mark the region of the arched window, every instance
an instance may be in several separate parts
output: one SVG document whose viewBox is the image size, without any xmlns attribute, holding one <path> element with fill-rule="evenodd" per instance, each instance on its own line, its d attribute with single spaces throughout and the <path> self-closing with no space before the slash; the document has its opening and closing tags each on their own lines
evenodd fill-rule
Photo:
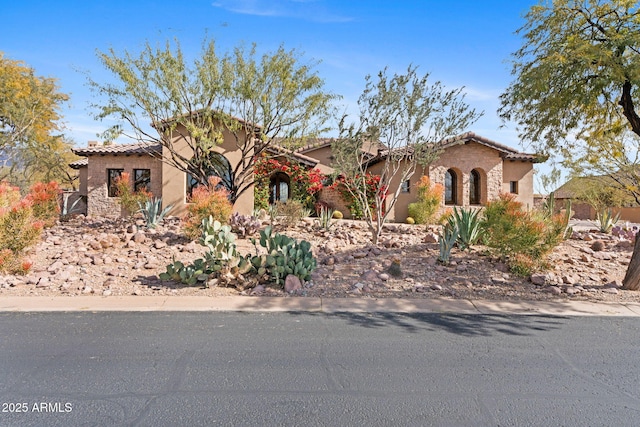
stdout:
<svg viewBox="0 0 640 427">
<path fill-rule="evenodd" d="M 469 181 L 469 204 L 473 205 L 477 205 L 481 204 L 481 180 L 480 173 L 475 169 L 471 171 Z"/>
<path fill-rule="evenodd" d="M 289 199 L 290 181 L 290 177 L 286 174 L 282 172 L 277 172 L 271 176 L 270 180 L 269 195 L 269 203 L 273 204 L 276 202 L 285 202 Z"/>
<path fill-rule="evenodd" d="M 234 178 L 233 175 L 233 170 L 230 163 L 225 156 L 216 152 L 211 152 L 206 160 L 203 160 L 201 166 L 191 165 L 190 169 L 194 171 L 187 174 L 187 195 L 190 196 L 194 187 L 201 185 L 207 185 L 206 180 L 212 176 L 218 176 L 221 180 L 219 186 L 224 188 L 229 191 L 230 198 L 232 194 Z M 197 170 L 205 170 L 206 179 L 195 172 Z"/>
<path fill-rule="evenodd" d="M 457 203 L 457 173 L 452 169 L 448 169 L 445 175 L 445 204 L 449 205 L 453 205 Z"/>
</svg>

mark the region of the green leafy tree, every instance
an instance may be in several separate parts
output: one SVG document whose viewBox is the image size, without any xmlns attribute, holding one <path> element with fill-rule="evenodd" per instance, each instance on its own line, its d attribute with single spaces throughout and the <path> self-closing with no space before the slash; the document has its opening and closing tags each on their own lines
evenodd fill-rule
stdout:
<svg viewBox="0 0 640 427">
<path fill-rule="evenodd" d="M 564 165 L 580 172 L 596 165 L 610 174 L 620 171 L 630 174 L 622 181 L 639 202 L 637 169 L 638 141 L 640 134 L 640 117 L 636 110 L 639 99 L 640 69 L 640 14 L 638 1 L 625 0 L 555 0 L 534 5 L 526 15 L 526 23 L 518 32 L 523 36 L 524 44 L 513 56 L 513 73 L 515 79 L 501 97 L 500 113 L 503 119 L 515 121 L 522 139 L 531 143 L 541 152 L 557 155 Z M 632 258 L 623 283 L 626 289 L 640 290 L 640 239 L 637 239 Z"/>
<path fill-rule="evenodd" d="M 89 78 L 91 87 L 107 100 L 104 104 L 96 105 L 98 119 L 114 118 L 120 121 L 102 135 L 107 141 L 123 135 L 140 143 L 152 145 L 161 144 L 165 153 L 161 160 L 195 177 L 204 186 L 212 172 L 224 179 L 229 178 L 228 185 L 233 202 L 253 185 L 253 163 L 275 141 L 282 145 L 294 145 L 306 137 L 313 136 L 325 130 L 324 125 L 332 115 L 331 103 L 337 97 L 324 90 L 324 82 L 314 69 L 316 63 L 304 61 L 302 56 L 294 50 L 287 51 L 282 47 L 258 57 L 255 45 L 248 49 L 243 46 L 236 47 L 231 53 L 217 54 L 214 41 L 205 40 L 199 57 L 189 64 L 178 42 L 155 48 L 148 43 L 138 55 L 126 51 L 120 55 L 112 49 L 98 54 L 102 63 L 116 78 L 116 83 L 99 83 Z M 223 142 L 223 131 L 231 133 L 242 156 L 230 173 L 210 155 L 216 146 Z M 184 142 L 192 152 L 188 157 L 175 147 Z M 156 125 L 148 127 L 145 123 L 149 120 Z"/>
<path fill-rule="evenodd" d="M 10 181 L 25 189 L 37 181 L 57 181 L 69 187 L 74 185 L 75 175 L 68 167 L 68 163 L 76 159 L 71 152 L 71 144 L 65 140 L 61 132 L 61 128 L 59 111 L 63 104 L 68 100 L 68 96 L 60 92 L 55 79 L 36 76 L 34 70 L 22 62 L 9 59 L 0 51 L 0 153 L 2 160 L 0 167 L 0 179 Z"/>
<path fill-rule="evenodd" d="M 440 155 L 441 150 L 438 144 L 442 139 L 459 133 L 475 121 L 481 115 L 465 104 L 462 89 L 446 90 L 440 82 L 429 83 L 429 74 L 419 75 L 415 66 L 409 66 L 405 74 L 395 74 L 389 78 L 386 69 L 378 73 L 377 79 L 367 75 L 365 89 L 358 100 L 359 112 L 358 122 L 349 124 L 344 116 L 340 124 L 340 137 L 333 147 L 334 165 L 344 178 L 347 187 L 363 210 L 363 217 L 371 233 L 373 243 L 377 243 L 382 231 L 382 227 L 394 206 L 401 191 L 401 185 L 392 186 L 392 183 L 400 183 L 410 179 L 420 166 L 425 167 Z M 367 171 L 373 163 L 381 164 L 379 174 L 380 180 L 373 194 L 367 183 Z M 374 203 L 368 203 L 373 197 Z"/>
</svg>

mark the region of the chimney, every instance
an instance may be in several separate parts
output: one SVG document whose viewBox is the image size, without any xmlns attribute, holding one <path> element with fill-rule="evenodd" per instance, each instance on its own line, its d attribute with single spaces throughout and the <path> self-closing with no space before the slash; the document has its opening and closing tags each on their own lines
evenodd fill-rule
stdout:
<svg viewBox="0 0 640 427">
<path fill-rule="evenodd" d="M 93 140 L 89 140 L 91 141 L 88 141 L 88 147 L 94 147 L 98 146 L 98 141 Z"/>
</svg>

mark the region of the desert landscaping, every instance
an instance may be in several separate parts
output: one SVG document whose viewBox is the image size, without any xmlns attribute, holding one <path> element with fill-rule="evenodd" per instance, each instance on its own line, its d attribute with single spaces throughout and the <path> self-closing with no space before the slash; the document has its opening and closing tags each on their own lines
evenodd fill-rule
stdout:
<svg viewBox="0 0 640 427">
<path fill-rule="evenodd" d="M 583 226 L 554 250 L 549 259 L 550 270 L 522 278 L 510 273 L 506 265 L 488 255 L 485 247 L 478 245 L 465 252 L 453 249 L 451 265 L 444 266 L 437 263 L 438 253 L 437 235 L 434 229 L 428 231 L 424 225 L 387 224 L 379 245 L 370 245 L 365 223 L 360 221 L 340 220 L 328 231 L 320 228 L 315 218 L 305 218 L 289 229 L 277 228 L 280 233 L 310 242 L 318 265 L 310 281 L 286 290 L 274 284 L 247 281 L 241 288 L 218 286 L 215 281 L 203 282 L 190 286 L 157 278 L 173 260 L 188 262 L 203 255 L 204 247 L 185 238 L 181 231 L 181 220 L 175 217 L 168 218 L 155 229 L 144 229 L 142 220 L 82 217 L 82 215 L 45 230 L 41 241 L 27 253 L 26 259 L 33 263 L 31 271 L 24 276 L 8 275 L 1 277 L 0 295 L 23 296 L 63 296 L 92 295 L 103 298 L 122 295 L 199 295 L 212 297 L 230 295 L 287 297 L 436 298 L 539 301 L 574 300 L 617 302 L 640 302 L 640 292 L 621 290 L 622 282 L 633 248 L 631 242 Z M 255 254 L 257 249 L 249 239 L 237 239 L 238 250 L 243 254 Z"/>
</svg>

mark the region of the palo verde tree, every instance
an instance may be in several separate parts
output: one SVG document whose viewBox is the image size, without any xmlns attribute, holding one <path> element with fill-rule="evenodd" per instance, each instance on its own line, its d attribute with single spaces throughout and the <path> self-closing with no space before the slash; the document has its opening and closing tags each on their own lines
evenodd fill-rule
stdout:
<svg viewBox="0 0 640 427">
<path fill-rule="evenodd" d="M 581 172 L 597 165 L 615 178 L 618 171 L 630 174 L 622 185 L 638 200 L 637 158 L 640 133 L 640 117 L 636 110 L 639 101 L 640 69 L 640 14 L 638 1 L 626 0 L 555 0 L 534 5 L 526 15 L 526 24 L 517 31 L 524 36 L 524 45 L 513 54 L 513 74 L 515 78 L 501 98 L 500 113 L 503 119 L 516 121 L 521 138 L 535 145 L 538 151 L 557 155 L 567 167 Z M 637 239 L 631 261 L 624 280 L 624 289 L 640 290 L 640 239 Z M 637 141 L 630 146 L 628 141 Z"/>
<path fill-rule="evenodd" d="M 70 150 L 71 146 L 61 133 L 60 108 L 68 99 L 67 95 L 60 93 L 55 79 L 36 76 L 34 70 L 22 62 L 8 59 L 0 51 L 0 151 L 3 163 L 0 167 L 0 180 L 7 180 L 24 188 L 28 187 L 37 180 L 54 180 L 72 187 L 75 177 L 67 165 L 74 157 Z"/>
<path fill-rule="evenodd" d="M 382 231 L 382 227 L 394 206 L 401 191 L 400 183 L 409 180 L 420 166 L 425 167 L 439 156 L 441 150 L 438 144 L 442 139 L 460 133 L 481 116 L 465 103 L 462 88 L 447 91 L 439 81 L 431 84 L 428 79 L 430 74 L 418 75 L 416 66 L 409 66 L 405 74 L 395 74 L 389 78 L 386 69 L 378 73 L 377 79 L 367 75 L 365 88 L 358 101 L 359 115 L 357 122 L 348 124 L 345 116 L 340 122 L 340 136 L 333 147 L 334 165 L 345 181 L 345 186 L 358 203 L 371 233 L 373 244 L 377 243 Z M 374 186 L 370 185 L 368 171 L 375 162 L 379 179 Z"/>
<path fill-rule="evenodd" d="M 107 100 L 105 104 L 95 105 L 98 119 L 115 118 L 120 122 L 102 134 L 105 139 L 112 140 L 121 135 L 149 146 L 161 144 L 164 152 L 161 159 L 205 184 L 211 174 L 231 178 L 227 184 L 233 202 L 254 183 L 252 169 L 256 159 L 274 142 L 286 146 L 322 132 L 324 125 L 331 116 L 331 104 L 336 96 L 324 91 L 324 82 L 314 69 L 316 62 L 305 62 L 300 54 L 293 50 L 287 51 L 283 47 L 258 57 L 255 45 L 248 49 L 243 46 L 236 47 L 232 52 L 219 55 L 216 51 L 214 41 L 204 41 L 199 57 L 189 64 L 178 41 L 156 48 L 147 43 L 140 54 L 128 53 L 119 54 L 112 50 L 97 53 L 103 64 L 116 78 L 116 83 L 99 83 L 89 79 L 90 86 Z M 230 132 L 243 156 L 228 174 L 222 170 L 230 166 L 221 163 L 220 156 L 212 156 L 216 146 L 223 142 L 223 132 Z M 187 154 L 176 147 L 185 144 L 189 147 Z"/>
</svg>

